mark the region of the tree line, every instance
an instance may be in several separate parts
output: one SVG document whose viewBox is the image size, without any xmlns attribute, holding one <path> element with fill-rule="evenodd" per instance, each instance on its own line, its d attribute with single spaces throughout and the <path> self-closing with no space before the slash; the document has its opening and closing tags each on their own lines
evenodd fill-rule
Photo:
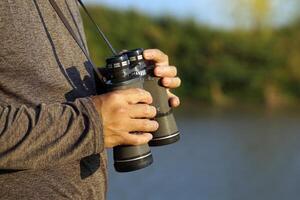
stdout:
<svg viewBox="0 0 300 200">
<path fill-rule="evenodd" d="M 145 48 L 159 48 L 168 54 L 172 65 L 178 66 L 179 74 L 183 81 L 182 87 L 175 92 L 183 98 L 219 105 L 229 105 L 238 103 L 263 104 L 270 106 L 276 106 L 286 104 L 297 104 L 300 98 L 300 20 L 296 20 L 288 26 L 274 29 L 261 27 L 256 29 L 242 30 L 225 30 L 213 28 L 199 24 L 190 19 L 179 20 L 169 16 L 157 17 L 150 17 L 132 10 L 124 11 L 115 10 L 99 6 L 90 6 L 89 9 L 116 49 L 120 50 L 140 47 Z M 87 19 L 84 13 L 82 13 L 90 53 L 93 59 L 99 66 L 103 66 L 106 58 L 110 56 L 110 52 L 104 43 L 98 37 L 93 26 Z"/>
</svg>

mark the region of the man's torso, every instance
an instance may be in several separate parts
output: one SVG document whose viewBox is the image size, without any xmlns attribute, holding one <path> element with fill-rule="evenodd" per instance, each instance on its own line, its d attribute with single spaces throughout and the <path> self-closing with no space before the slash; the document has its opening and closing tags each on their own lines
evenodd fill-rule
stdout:
<svg viewBox="0 0 300 200">
<path fill-rule="evenodd" d="M 90 96 L 96 93 L 92 68 L 58 17 L 48 1 L 42 0 L 32 0 L 28 1 L 18 0 L 1 0 L 0 5 L 0 100 L 0 105 L 19 105 L 36 106 L 42 103 L 50 104 L 71 101 L 77 98 Z M 13 173 L 0 174 L 0 198 L 7 199 L 101 199 L 105 199 L 106 181 L 106 157 L 104 152 L 101 156 L 95 155 L 87 158 L 50 169 L 21 171 Z M 85 47 L 85 39 L 76 0 L 58 0 L 57 2 Z"/>
</svg>

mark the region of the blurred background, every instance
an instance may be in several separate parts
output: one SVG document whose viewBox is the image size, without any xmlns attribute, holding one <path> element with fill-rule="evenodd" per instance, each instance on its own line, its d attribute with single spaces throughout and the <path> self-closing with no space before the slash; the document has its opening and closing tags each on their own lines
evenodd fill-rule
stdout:
<svg viewBox="0 0 300 200">
<path fill-rule="evenodd" d="M 126 174 L 118 174 L 113 170 L 110 151 L 109 187 L 108 200 L 133 200 L 137 199 L 150 200 L 180 200 L 184 199 L 219 200 L 266 200 L 299 199 L 300 171 L 300 67 L 300 0 L 187 0 L 183 1 L 159 0 L 144 1 L 124 0 L 85 0 L 91 13 L 116 48 L 120 50 L 140 47 L 147 48 L 159 48 L 168 54 L 172 65 L 176 65 L 183 82 L 182 87 L 174 92 L 181 97 L 182 106 L 176 110 L 177 121 L 183 137 L 179 143 L 164 147 L 152 148 L 155 163 L 146 169 Z M 110 53 L 104 43 L 98 40 L 94 28 L 82 12 L 90 52 L 97 65 L 102 66 Z"/>
</svg>

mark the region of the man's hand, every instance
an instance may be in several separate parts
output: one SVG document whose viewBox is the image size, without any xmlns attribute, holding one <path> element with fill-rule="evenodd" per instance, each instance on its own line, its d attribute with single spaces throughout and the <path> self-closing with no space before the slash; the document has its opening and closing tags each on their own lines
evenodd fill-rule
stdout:
<svg viewBox="0 0 300 200">
<path fill-rule="evenodd" d="M 161 51 L 157 49 L 149 49 L 144 51 L 144 56 L 146 60 L 153 61 L 155 64 L 154 74 L 158 77 L 162 77 L 162 85 L 166 87 L 168 92 L 170 105 L 173 107 L 175 107 L 179 106 L 180 102 L 179 98 L 177 96 L 170 92 L 170 89 L 173 89 L 178 87 L 181 85 L 181 81 L 179 77 L 177 77 L 177 68 L 174 66 L 169 66 L 169 60 L 168 56 Z"/>
<path fill-rule="evenodd" d="M 99 114 L 102 118 L 104 137 L 105 148 L 109 148 L 114 147 L 118 145 L 139 145 L 148 143 L 152 139 L 152 135 L 148 132 L 153 132 L 157 130 L 159 125 L 156 121 L 150 120 L 155 117 L 156 113 L 155 107 L 148 105 L 152 103 L 152 99 L 151 95 L 147 91 L 140 89 L 129 89 L 125 90 L 120 90 L 92 97 L 93 104 L 94 103 Z M 142 134 L 130 134 L 133 132 L 146 132 Z"/>
</svg>

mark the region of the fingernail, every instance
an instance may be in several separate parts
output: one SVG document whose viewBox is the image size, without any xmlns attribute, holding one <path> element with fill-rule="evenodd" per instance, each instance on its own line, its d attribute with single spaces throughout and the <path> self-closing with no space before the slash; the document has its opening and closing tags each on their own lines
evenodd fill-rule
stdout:
<svg viewBox="0 0 300 200">
<path fill-rule="evenodd" d="M 163 72 L 163 69 L 159 67 L 156 67 L 155 71 L 157 76 L 161 76 Z"/>
<path fill-rule="evenodd" d="M 176 105 L 177 107 L 180 103 L 180 101 L 177 97 L 175 101 L 176 103 Z"/>
<path fill-rule="evenodd" d="M 172 98 L 171 101 L 171 105 L 172 107 L 176 107 L 179 106 L 180 102 L 181 101 L 177 98 Z"/>
<path fill-rule="evenodd" d="M 165 85 L 169 85 L 171 82 L 171 80 L 170 79 L 166 79 L 165 77 L 164 81 Z"/>
<path fill-rule="evenodd" d="M 147 134 L 150 141 L 153 137 L 153 135 L 151 134 Z"/>
</svg>

